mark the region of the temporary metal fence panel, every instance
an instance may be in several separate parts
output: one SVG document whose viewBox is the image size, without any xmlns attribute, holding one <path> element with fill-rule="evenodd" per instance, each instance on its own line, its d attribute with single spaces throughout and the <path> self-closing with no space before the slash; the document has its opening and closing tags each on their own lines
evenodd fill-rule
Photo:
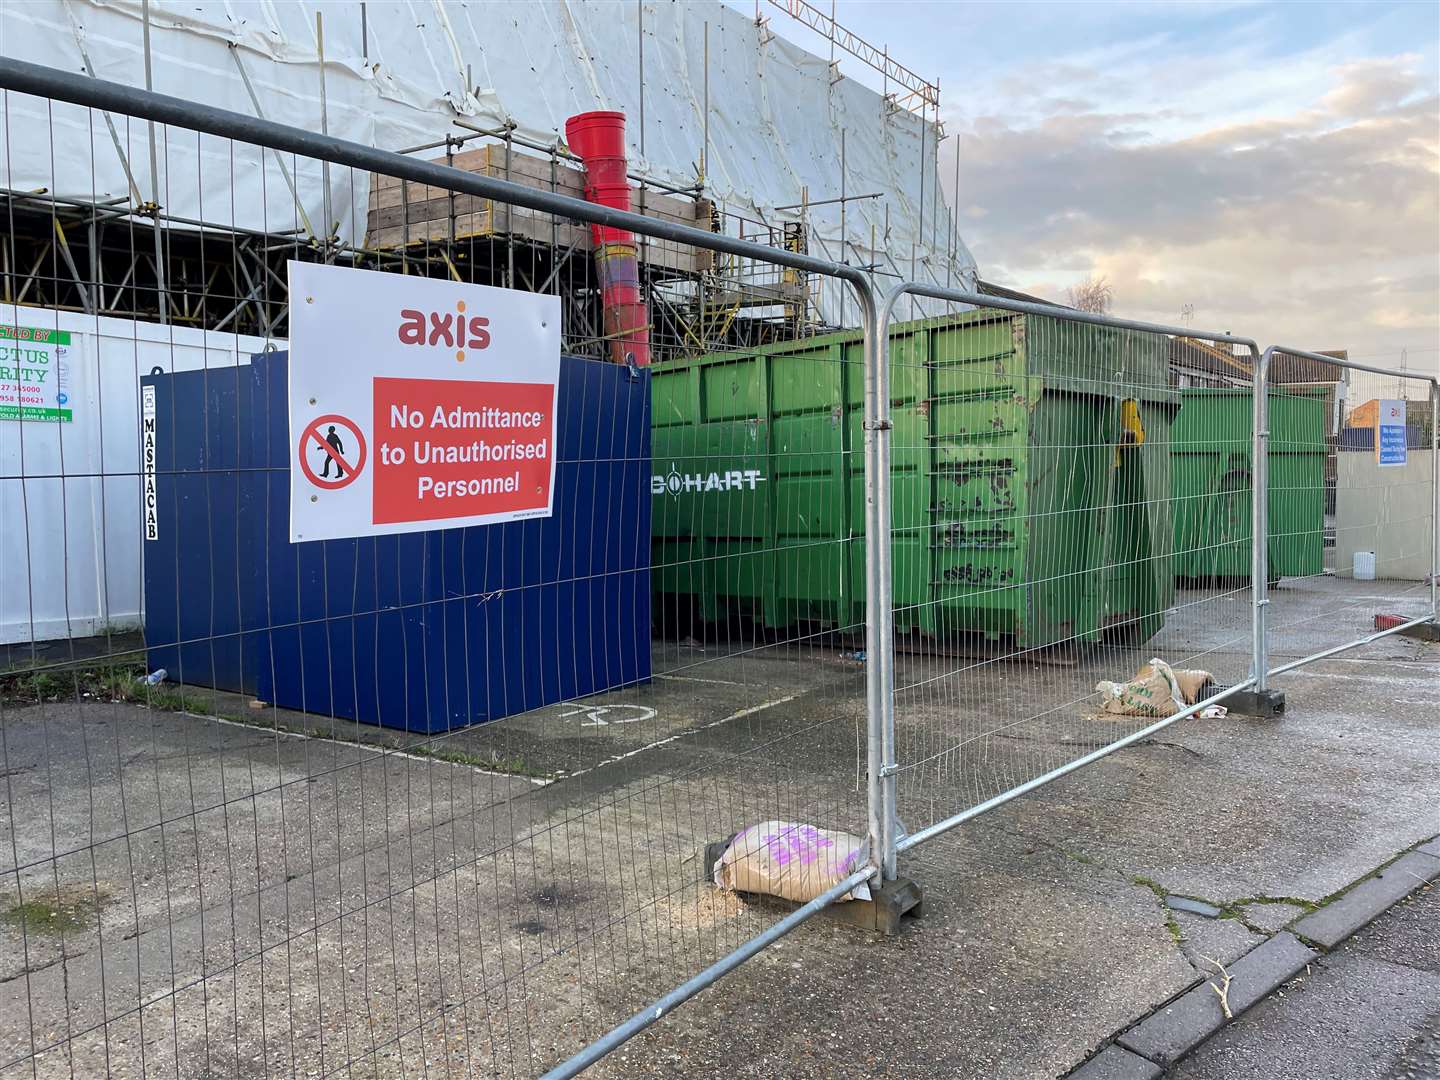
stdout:
<svg viewBox="0 0 1440 1080">
<path fill-rule="evenodd" d="M 1323 389 L 1270 385 L 1254 340 L 902 283 L 877 305 L 865 272 L 735 237 L 720 209 L 666 204 L 649 217 L 560 195 L 555 169 L 514 166 L 512 132 L 469 133 L 474 171 L 8 60 L 4 105 L 59 114 L 95 156 L 153 146 L 170 193 L 149 207 L 66 180 L 65 198 L 7 195 L 6 301 L 19 304 L 37 283 L 51 321 L 27 312 L 25 349 L 78 321 L 132 340 L 9 407 L 4 475 L 7 567 L 84 561 L 95 588 L 69 583 L 10 647 L 0 689 L 0 1069 L 32 1074 L 574 1075 L 854 888 L 895 876 L 900 856 L 963 824 L 1292 668 L 1370 639 L 1357 621 L 1380 602 L 1389 632 L 1434 618 L 1436 415 L 1433 381 L 1406 411 L 1428 412 L 1427 452 L 1378 422 L 1379 451 L 1350 451 Z M 288 340 L 287 262 L 339 265 L 559 296 L 568 381 L 552 520 L 291 546 L 280 521 L 292 448 L 273 417 Z M 797 908 L 744 899 L 712 887 L 705 845 L 767 821 L 846 829 L 869 845 L 813 900 Z M 1175 709 L 1101 686 L 1127 683 L 1153 658 L 1210 673 Z M 817 278 L 851 291 L 857 327 L 820 326 L 809 298 Z M 94 596 L 148 594 L 143 636 L 104 620 Z M 326 218 L 318 225 L 288 197 L 289 177 L 326 175 Z M 69 516 L 106 520 L 101 552 L 71 560 Z M 764 840 L 777 864 L 809 864 L 815 852 L 782 828 Z M 262 222 L 238 228 L 230 193 L 260 185 Z M 119 427 L 80 448 L 66 406 Z M 110 518 L 86 500 L 125 506 L 117 521 L 148 540 L 111 546 Z M 203 164 L 193 177 L 166 168 L 170 147 Z M 209 209 L 183 221 L 163 209 L 177 200 Z"/>
<path fill-rule="evenodd" d="M 1274 688 L 1285 691 L 1284 673 L 1365 644 L 1377 643 L 1365 656 L 1412 657 L 1416 647 L 1389 636 L 1404 633 L 1440 634 L 1436 616 L 1437 530 L 1436 378 L 1429 374 L 1372 366 L 1296 349 L 1276 347 L 1266 351 L 1266 368 L 1269 385 L 1268 466 L 1273 497 L 1266 545 L 1272 569 L 1264 608 L 1267 677 L 1282 676 Z M 1293 389 L 1283 381 L 1299 371 L 1310 384 Z"/>
<path fill-rule="evenodd" d="M 70 373 L 74 396 L 121 432 L 98 460 L 70 453 L 77 427 L 34 415 L 7 425 L 7 580 L 60 542 L 68 489 L 98 480 L 140 541 L 87 564 L 102 591 L 144 582 L 148 608 L 141 633 L 56 602 L 57 624 L 32 622 L 7 653 L 1 693 L 0 1072 L 42 1076 L 107 1074 L 570 1075 L 878 871 L 880 814 L 874 632 L 862 609 L 767 609 L 761 621 L 726 618 L 707 598 L 748 580 L 788 598 L 824 595 L 839 565 L 865 590 L 883 531 L 872 527 L 877 365 L 871 338 L 767 368 L 762 345 L 784 335 L 814 335 L 807 283 L 822 275 L 853 291 L 851 311 L 869 327 L 873 307 L 864 273 L 718 231 L 576 201 L 553 192 L 543 176 L 504 178 L 505 133 L 486 139 L 485 168 L 470 172 L 9 60 L 2 106 L 60 114 L 99 157 L 153 144 L 170 191 L 148 210 L 65 179 L 67 202 L 8 198 L 7 297 L 37 252 L 50 331 L 77 321 L 132 340 Z M 558 295 L 563 349 L 552 518 L 410 535 L 289 544 L 285 502 L 295 451 L 284 413 L 292 260 Z M 764 821 L 811 823 L 873 838 L 818 901 L 796 910 L 716 890 L 702 848 Z M 611 362 L 639 340 L 640 326 L 613 323 L 595 247 L 594 225 L 640 235 L 628 251 L 648 310 L 649 369 Z M 286 175 L 329 173 L 329 227 L 289 203 Z M 262 223 L 237 229 L 230 193 L 260 184 Z M 778 862 L 808 863 L 813 853 L 781 829 L 768 841 Z M 850 508 L 837 515 L 809 479 L 843 476 Z M 179 146 L 204 168 L 177 174 L 166 154 Z M 163 211 L 167 199 L 207 209 L 183 222 Z M 202 329 L 224 354 L 187 352 Z M 67 245 L 26 246 L 46 232 Z"/>
<path fill-rule="evenodd" d="M 1245 371 L 1258 352 L 1249 340 L 1131 322 L 1043 305 L 905 284 L 894 291 L 881 324 L 889 349 L 894 625 L 893 730 L 884 765 L 892 851 L 912 850 L 943 831 L 1144 737 L 1249 684 L 1252 655 L 1251 478 L 1242 463 L 1253 445 L 1248 422 L 1201 435 L 1185 413 L 1199 404 L 1173 377 L 1178 350 L 1197 348 L 1228 362 L 1229 383 L 1205 403 L 1248 418 L 1255 407 Z M 1152 658 L 1209 675 L 1179 699 L 1134 691 L 1108 703 L 1101 685 L 1131 683 Z M 910 327 L 902 318 L 911 293 L 951 301 L 955 314 Z M 1020 813 L 1050 813 L 1041 801 Z"/>
</svg>

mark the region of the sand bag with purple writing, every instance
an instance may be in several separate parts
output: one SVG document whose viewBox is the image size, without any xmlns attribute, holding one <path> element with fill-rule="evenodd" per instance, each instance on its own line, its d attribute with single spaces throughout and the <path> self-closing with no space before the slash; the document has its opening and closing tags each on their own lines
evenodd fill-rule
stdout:
<svg viewBox="0 0 1440 1080">
<path fill-rule="evenodd" d="M 736 835 L 712 869 L 715 884 L 727 890 L 767 894 L 806 903 L 849 876 L 866 861 L 866 840 L 845 832 L 821 829 L 809 824 L 780 821 L 769 821 L 749 827 Z M 862 884 L 839 899 L 870 899 L 868 885 Z"/>
</svg>

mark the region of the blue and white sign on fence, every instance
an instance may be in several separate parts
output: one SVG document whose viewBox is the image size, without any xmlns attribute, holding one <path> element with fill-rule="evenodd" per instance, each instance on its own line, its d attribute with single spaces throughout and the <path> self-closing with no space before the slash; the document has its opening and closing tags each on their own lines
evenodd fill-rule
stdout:
<svg viewBox="0 0 1440 1080">
<path fill-rule="evenodd" d="M 1379 466 L 1404 466 L 1407 460 L 1406 402 L 1402 400 L 1381 400 L 1377 419 L 1376 446 Z"/>
</svg>

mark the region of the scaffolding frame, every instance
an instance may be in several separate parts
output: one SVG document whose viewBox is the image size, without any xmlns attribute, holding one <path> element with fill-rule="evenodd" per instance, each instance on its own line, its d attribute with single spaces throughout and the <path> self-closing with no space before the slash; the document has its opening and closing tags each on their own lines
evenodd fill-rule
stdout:
<svg viewBox="0 0 1440 1080">
<path fill-rule="evenodd" d="M 450 191 L 445 235 L 390 247 L 369 243 L 368 229 L 353 243 L 339 239 L 329 169 L 325 170 L 321 229 L 316 229 L 282 155 L 274 154 L 294 211 L 294 227 L 263 231 L 170 213 L 161 202 L 154 125 L 149 126 L 149 198 L 143 192 L 143 162 L 128 159 L 109 114 L 102 114 L 128 182 L 128 194 L 85 201 L 38 190 L 0 189 L 10 240 L 0 247 L 0 298 L 5 302 L 281 338 L 288 327 L 284 263 L 293 258 L 560 294 L 581 336 L 565 346 L 579 356 L 604 352 L 599 293 L 590 274 L 590 254 L 577 243 L 561 243 L 554 227 L 549 242 L 514 235 L 512 207 L 502 210 L 507 220 L 484 239 L 459 234 L 457 195 Z M 843 298 L 838 317 L 822 317 L 818 282 L 805 273 L 723 255 L 693 274 L 679 274 L 650 258 L 650 240 L 640 237 L 639 259 L 657 358 L 808 337 L 849 324 Z M 709 23 L 703 61 L 706 116 L 694 183 L 677 184 L 632 171 L 635 210 L 644 215 L 654 194 L 709 204 L 709 229 L 783 250 L 819 254 L 878 276 L 904 276 L 892 257 L 882 265 L 873 228 L 868 256 L 845 232 L 848 203 L 885 198 L 885 193 L 848 194 L 843 131 L 838 194 L 814 200 L 802 189 L 800 203 L 746 212 L 716 202 L 708 185 Z M 934 110 L 938 133 L 939 89 L 802 0 L 770 0 L 830 40 L 832 70 L 837 45 L 883 73 L 890 110 Z M 547 143 L 524 137 L 513 119 L 486 128 L 464 117 L 450 117 L 455 130 L 399 152 L 414 155 L 442 149 L 449 165 L 463 148 L 482 139 L 503 148 L 506 181 L 518 148 L 547 156 L 554 192 L 559 170 L 579 162 L 558 137 Z M 811 209 L 838 205 L 842 237 L 838 252 L 818 234 Z M 323 130 L 326 125 L 324 15 L 315 13 Z M 229 51 L 258 118 L 266 119 L 237 44 Z M 640 4 L 639 141 L 644 146 L 644 4 Z M 925 146 L 921 141 L 921 232 L 927 210 L 938 216 L 938 192 L 924 205 Z M 151 66 L 149 2 L 142 4 L 147 85 Z M 929 268 L 929 256 L 912 250 L 911 270 Z M 400 212 L 408 227 L 412 212 L 407 192 Z M 85 54 L 86 75 L 96 77 Z"/>
</svg>

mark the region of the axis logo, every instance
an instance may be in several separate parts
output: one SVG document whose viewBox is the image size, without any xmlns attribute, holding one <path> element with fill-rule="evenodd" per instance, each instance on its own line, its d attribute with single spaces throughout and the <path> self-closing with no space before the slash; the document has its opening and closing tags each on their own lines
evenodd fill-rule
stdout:
<svg viewBox="0 0 1440 1080">
<path fill-rule="evenodd" d="M 398 329 L 398 339 L 402 344 L 440 346 L 458 350 L 456 360 L 464 360 L 464 348 L 483 350 L 491 344 L 491 336 L 488 328 L 490 320 L 486 317 L 475 316 L 467 318 L 465 301 L 457 301 L 455 312 L 433 312 L 427 313 L 414 309 L 402 309 L 400 313 L 402 321 Z"/>
<path fill-rule="evenodd" d="M 652 474 L 652 495 L 657 496 L 668 494 L 675 496 L 685 493 L 721 491 L 756 490 L 759 483 L 765 480 L 760 470 L 753 469 L 703 473 L 681 473 L 674 463 L 667 474 Z"/>
</svg>

